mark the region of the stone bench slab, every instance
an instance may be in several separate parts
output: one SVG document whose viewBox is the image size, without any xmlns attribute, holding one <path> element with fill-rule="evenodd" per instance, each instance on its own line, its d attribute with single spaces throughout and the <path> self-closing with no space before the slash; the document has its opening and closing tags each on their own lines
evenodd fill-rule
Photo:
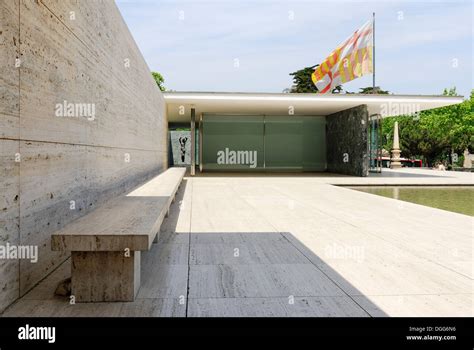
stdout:
<svg viewBox="0 0 474 350">
<path fill-rule="evenodd" d="M 158 231 L 185 173 L 185 168 L 171 168 L 126 195 L 111 200 L 90 213 L 74 221 L 61 230 L 53 234 L 51 244 L 53 250 L 80 251 L 122 251 L 127 248 L 132 251 L 149 250 L 154 238 Z"/>
<path fill-rule="evenodd" d="M 71 293 L 77 302 L 122 301 L 133 301 L 138 292 L 140 285 L 140 251 L 150 249 L 155 237 L 158 237 L 160 227 L 170 207 L 185 173 L 186 168 L 171 168 L 129 193 L 109 201 L 95 210 L 76 220 L 52 235 L 51 244 L 52 250 L 71 251 L 72 260 L 71 269 Z"/>
</svg>

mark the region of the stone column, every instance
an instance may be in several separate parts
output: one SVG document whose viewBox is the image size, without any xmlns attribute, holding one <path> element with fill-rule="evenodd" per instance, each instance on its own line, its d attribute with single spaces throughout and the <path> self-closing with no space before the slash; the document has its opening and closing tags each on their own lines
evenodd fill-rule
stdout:
<svg viewBox="0 0 474 350">
<path fill-rule="evenodd" d="M 398 123 L 396 120 L 394 127 L 394 131 L 393 146 L 391 151 L 392 155 L 390 162 L 390 168 L 393 169 L 401 168 L 400 156 L 401 150 L 400 152 L 399 141 L 398 127 Z"/>
</svg>

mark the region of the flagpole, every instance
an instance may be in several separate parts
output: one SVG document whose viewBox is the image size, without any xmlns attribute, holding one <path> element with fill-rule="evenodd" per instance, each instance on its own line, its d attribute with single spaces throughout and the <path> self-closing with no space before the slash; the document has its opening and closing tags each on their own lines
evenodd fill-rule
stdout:
<svg viewBox="0 0 474 350">
<path fill-rule="evenodd" d="M 372 56 L 372 60 L 373 78 L 373 94 L 375 94 L 375 12 L 373 12 L 373 41 Z"/>
</svg>

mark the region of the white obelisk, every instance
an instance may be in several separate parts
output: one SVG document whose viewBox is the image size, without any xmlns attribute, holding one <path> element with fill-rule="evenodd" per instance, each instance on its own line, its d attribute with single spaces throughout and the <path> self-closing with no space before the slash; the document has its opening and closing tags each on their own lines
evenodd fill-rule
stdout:
<svg viewBox="0 0 474 350">
<path fill-rule="evenodd" d="M 399 141 L 398 126 L 398 122 L 396 121 L 394 125 L 394 131 L 393 146 L 391 152 L 392 156 L 390 162 L 390 168 L 392 169 L 401 168 L 400 156 L 401 150 L 400 152 Z"/>
</svg>

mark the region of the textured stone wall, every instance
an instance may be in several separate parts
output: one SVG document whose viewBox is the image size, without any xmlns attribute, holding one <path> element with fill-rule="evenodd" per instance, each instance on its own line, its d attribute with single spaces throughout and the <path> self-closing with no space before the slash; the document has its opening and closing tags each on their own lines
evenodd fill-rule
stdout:
<svg viewBox="0 0 474 350">
<path fill-rule="evenodd" d="M 50 251 L 50 234 L 93 209 L 109 198 L 124 192 L 167 168 L 167 126 L 164 101 L 136 44 L 113 1 L 39 0 L 8 0 L 0 2 L 0 187 L 0 245 L 36 245 L 40 251 L 37 264 L 26 260 L 0 259 L 0 311 L 29 290 L 68 257 L 65 253 Z M 80 116 L 80 110 L 74 110 L 72 115 L 58 113 L 58 105 L 65 101 L 76 106 L 90 106 L 95 118 Z"/>
<path fill-rule="evenodd" d="M 326 120 L 327 124 L 327 133 L 326 137 L 327 143 L 327 171 L 335 173 L 358 176 L 368 176 L 368 135 L 367 131 L 368 125 L 368 113 L 366 105 L 362 105 L 327 116 Z"/>
</svg>

